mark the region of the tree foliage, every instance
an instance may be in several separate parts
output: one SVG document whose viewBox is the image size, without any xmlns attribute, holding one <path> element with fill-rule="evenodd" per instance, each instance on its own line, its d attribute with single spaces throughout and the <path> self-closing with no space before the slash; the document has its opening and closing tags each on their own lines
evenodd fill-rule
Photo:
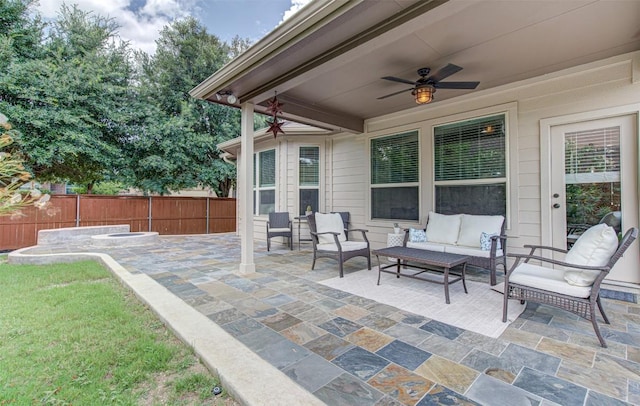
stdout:
<svg viewBox="0 0 640 406">
<path fill-rule="evenodd" d="M 0 83 L 1 100 L 0 107 L 11 119 L 23 135 L 17 141 L 25 155 L 28 166 L 39 180 L 65 180 L 75 183 L 90 185 L 104 178 L 107 173 L 125 165 L 119 147 L 119 141 L 127 132 L 127 120 L 132 114 L 127 108 L 134 96 L 132 89 L 133 71 L 129 62 L 130 51 L 127 44 L 118 42 L 115 33 L 115 26 L 111 20 L 91 15 L 74 7 L 70 8 L 63 6 L 60 17 L 52 26 L 47 41 L 41 44 L 43 57 L 26 59 L 17 63 L 12 62 L 2 76 Z"/>
<path fill-rule="evenodd" d="M 249 45 L 248 41 L 237 37 L 228 45 L 212 35 L 194 18 L 178 20 L 164 27 L 157 42 L 157 52 L 153 55 L 133 51 L 117 34 L 118 26 L 110 19 L 82 11 L 75 6 L 62 6 L 59 16 L 48 28 L 30 10 L 35 0 L 0 0 L 0 110 L 8 116 L 22 135 L 15 141 L 24 153 L 26 167 L 41 181 L 66 181 L 85 186 L 89 193 L 96 182 L 115 181 L 150 192 L 164 193 L 194 186 L 210 186 L 220 195 L 227 195 L 235 177 L 235 167 L 221 159 L 216 145 L 239 135 L 240 115 L 239 110 L 190 98 L 188 92 Z"/>
<path fill-rule="evenodd" d="M 205 27 L 192 17 L 173 22 L 162 30 L 157 41 L 157 50 L 154 55 L 138 54 L 139 65 L 141 69 L 140 90 L 143 99 L 156 108 L 142 130 L 130 143 L 131 154 L 139 158 L 131 167 L 133 185 L 142 189 L 161 193 L 197 186 L 211 186 L 219 195 L 226 196 L 235 176 L 235 167 L 221 159 L 216 145 L 239 135 L 240 113 L 235 109 L 191 98 L 188 92 L 228 61 L 233 49 L 205 31 Z M 242 46 L 242 41 L 234 45 Z"/>
</svg>

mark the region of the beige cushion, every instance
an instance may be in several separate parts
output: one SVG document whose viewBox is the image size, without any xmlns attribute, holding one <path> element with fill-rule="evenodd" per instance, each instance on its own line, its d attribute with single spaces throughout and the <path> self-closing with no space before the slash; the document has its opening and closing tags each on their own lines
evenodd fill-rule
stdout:
<svg viewBox="0 0 640 406">
<path fill-rule="evenodd" d="M 472 247 L 480 247 L 481 234 L 484 232 L 490 235 L 499 235 L 504 221 L 504 217 L 500 215 L 493 216 L 481 215 L 472 215 L 462 214 L 459 233 L 457 241 L 457 245 Z"/>
<path fill-rule="evenodd" d="M 474 248 L 462 246 L 458 246 L 446 245 L 445 248 L 445 252 L 454 254 L 465 255 L 471 256 L 478 257 L 490 258 L 490 251 L 482 250 L 479 248 Z M 503 256 L 502 250 L 496 250 L 496 256 Z"/>
<path fill-rule="evenodd" d="M 287 232 L 292 231 L 288 228 L 269 228 L 269 232 Z"/>
<path fill-rule="evenodd" d="M 592 271 L 564 271 L 564 277 L 565 281 L 570 284 L 576 286 L 586 287 L 590 287 L 593 283 L 597 277 L 597 273 Z"/>
<path fill-rule="evenodd" d="M 339 213 L 315 213 L 316 227 L 318 233 L 331 232 L 339 233 L 338 237 L 339 241 L 346 241 L 346 236 L 344 232 L 344 224 Z M 319 243 L 322 244 L 326 243 L 329 244 L 335 244 L 334 236 L 330 234 L 318 235 Z"/>
<path fill-rule="evenodd" d="M 433 212 L 429 212 L 428 221 L 426 231 L 427 237 L 427 241 L 455 245 L 457 241 L 460 228 L 462 214 L 454 215 L 444 215 Z M 478 246 L 479 244 L 479 233 L 478 235 Z"/>
<path fill-rule="evenodd" d="M 561 270 L 544 267 L 527 263 L 523 263 L 518 266 L 509 277 L 510 282 L 567 295 L 575 297 L 585 298 L 590 296 L 591 290 L 589 287 L 582 287 L 569 284 L 564 279 L 564 272 Z"/>
<path fill-rule="evenodd" d="M 367 243 L 364 241 L 345 241 L 340 243 L 343 252 L 350 251 L 354 251 L 367 248 Z M 334 241 L 333 243 L 318 244 L 317 249 L 321 251 L 332 251 L 337 252 L 338 248 Z"/>
<path fill-rule="evenodd" d="M 408 241 L 406 245 L 409 248 L 413 248 L 433 251 L 440 252 L 444 252 L 445 250 L 445 245 L 437 243 L 433 243 L 429 241 L 425 242 L 414 242 Z"/>
<path fill-rule="evenodd" d="M 605 224 L 599 224 L 589 228 L 583 233 L 565 256 L 565 262 L 578 265 L 595 266 L 603 266 L 607 264 L 617 248 L 618 244 L 617 234 L 613 228 Z M 601 271 L 595 271 L 568 269 L 565 273 L 565 280 L 569 283 L 576 286 L 591 286 Z"/>
</svg>

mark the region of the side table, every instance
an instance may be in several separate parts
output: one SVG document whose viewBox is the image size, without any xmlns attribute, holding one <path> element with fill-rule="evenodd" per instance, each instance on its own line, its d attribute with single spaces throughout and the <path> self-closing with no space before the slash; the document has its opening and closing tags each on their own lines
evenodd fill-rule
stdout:
<svg viewBox="0 0 640 406">
<path fill-rule="evenodd" d="M 300 246 L 301 241 L 310 242 L 312 241 L 311 238 L 307 238 L 303 239 L 301 237 L 301 223 L 303 222 L 307 222 L 307 216 L 305 215 L 301 215 L 303 216 L 298 216 L 293 218 L 297 221 L 298 237 L 298 250 L 302 249 L 301 248 L 301 244 Z"/>
<path fill-rule="evenodd" d="M 388 233 L 387 236 L 387 247 L 400 246 L 402 246 L 404 241 L 404 233 Z M 396 261 L 396 259 L 391 257 L 387 257 L 389 261 L 394 262 Z"/>
</svg>

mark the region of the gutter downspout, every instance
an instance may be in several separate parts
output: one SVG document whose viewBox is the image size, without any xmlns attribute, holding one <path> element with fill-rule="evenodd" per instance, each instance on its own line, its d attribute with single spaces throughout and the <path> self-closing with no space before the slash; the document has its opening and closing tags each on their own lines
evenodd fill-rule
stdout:
<svg viewBox="0 0 640 406">
<path fill-rule="evenodd" d="M 253 231 L 253 207 L 252 203 L 253 189 L 253 175 L 254 171 L 253 158 L 254 151 L 253 138 L 254 105 L 249 102 L 241 104 L 241 158 L 238 167 L 238 199 L 240 208 L 239 212 L 241 216 L 240 228 L 241 244 L 241 261 L 239 267 L 239 274 L 245 274 L 255 272 Z"/>
</svg>

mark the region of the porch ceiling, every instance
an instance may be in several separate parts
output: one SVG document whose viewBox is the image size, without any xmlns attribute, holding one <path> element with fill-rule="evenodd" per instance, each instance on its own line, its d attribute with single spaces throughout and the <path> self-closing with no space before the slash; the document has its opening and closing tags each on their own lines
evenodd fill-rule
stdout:
<svg viewBox="0 0 640 406">
<path fill-rule="evenodd" d="M 378 101 L 379 97 L 411 86 L 382 80 L 381 76 L 394 76 L 416 80 L 418 68 L 429 67 L 434 71 L 448 63 L 459 65 L 464 69 L 447 79 L 453 81 L 481 81 L 476 90 L 436 90 L 434 103 L 624 53 L 640 49 L 640 0 L 576 0 L 550 1 L 546 0 L 506 1 L 437 0 L 431 1 L 401 0 L 389 1 L 355 0 L 346 3 L 342 0 L 317 0 L 190 92 L 193 96 L 224 104 L 227 99 L 217 100 L 215 92 L 230 91 L 242 102 L 254 102 L 257 111 L 264 111 L 267 100 L 277 93 L 284 106 L 285 118 L 330 129 L 362 132 L 366 119 L 416 107 L 410 91 Z"/>
</svg>

